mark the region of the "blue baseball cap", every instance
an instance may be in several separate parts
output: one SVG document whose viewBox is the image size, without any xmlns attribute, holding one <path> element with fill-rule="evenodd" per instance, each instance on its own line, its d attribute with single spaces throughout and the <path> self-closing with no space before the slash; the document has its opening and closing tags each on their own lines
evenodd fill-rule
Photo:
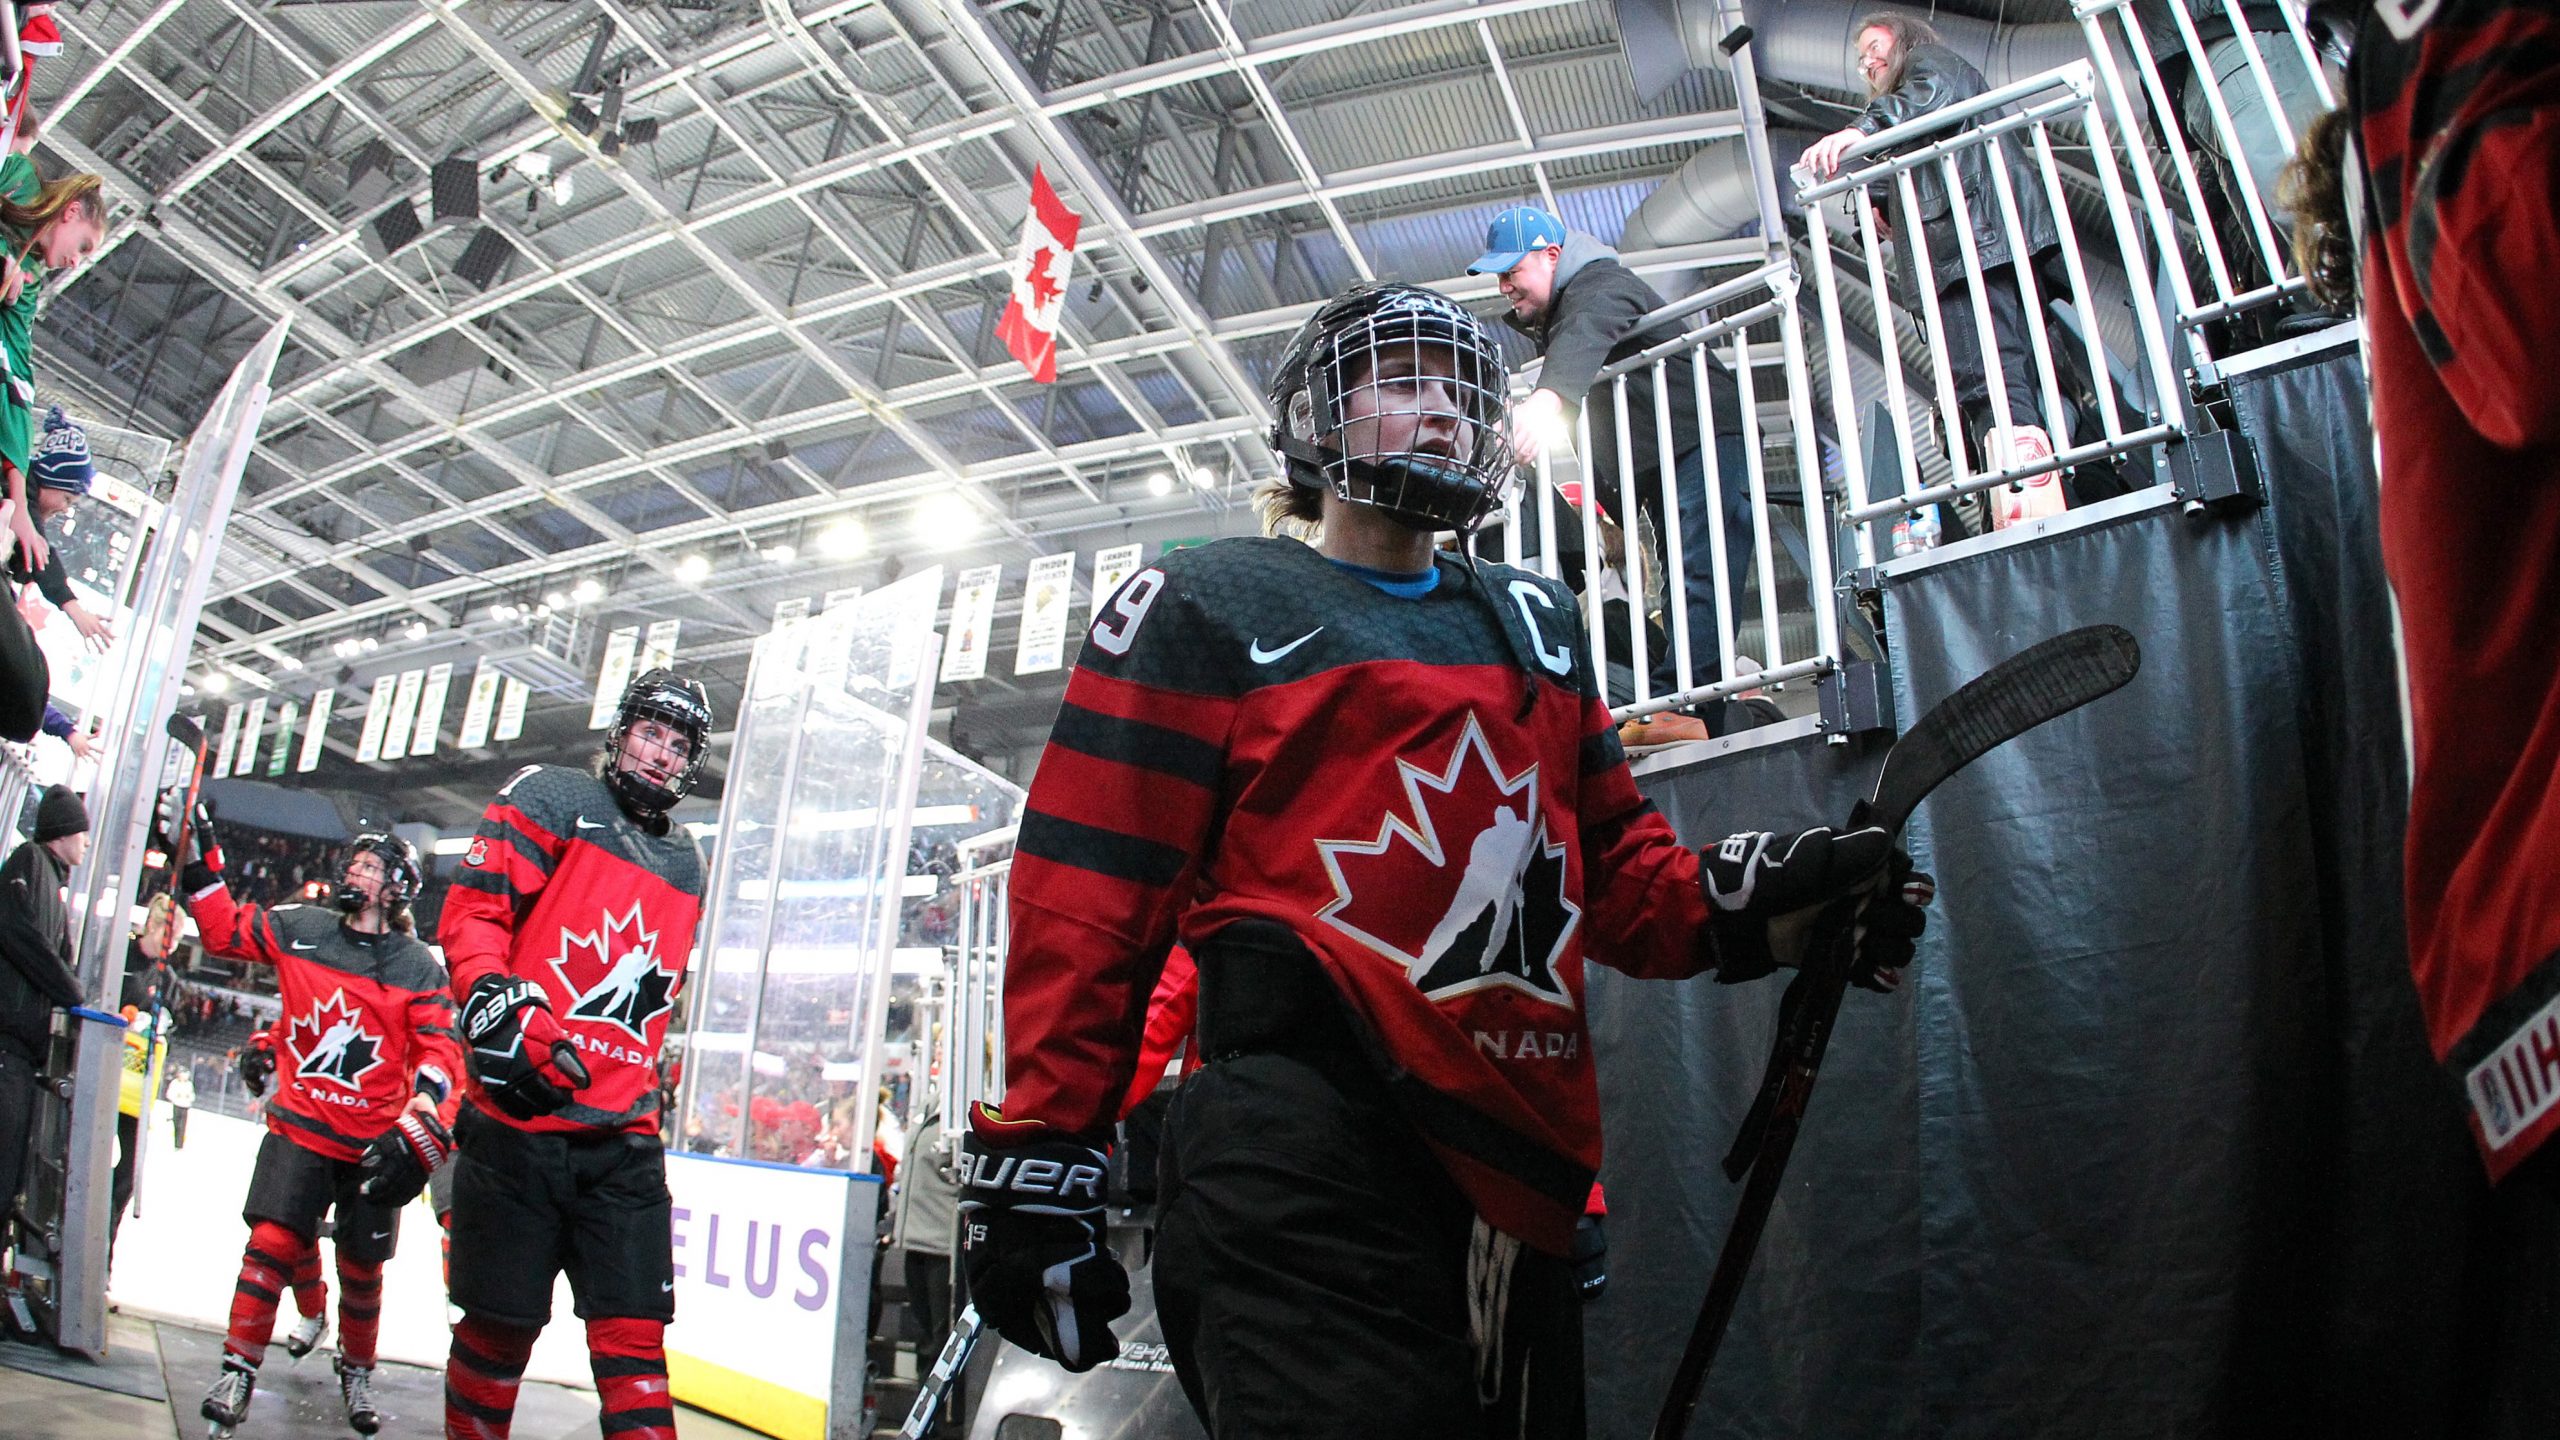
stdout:
<svg viewBox="0 0 2560 1440">
<path fill-rule="evenodd" d="M 1500 274 L 1515 268 L 1531 251 L 1565 243 L 1567 230 L 1563 222 L 1555 216 L 1535 206 L 1516 206 L 1500 213 L 1489 226 L 1486 239 L 1487 251 L 1468 268 L 1470 274 Z"/>
</svg>

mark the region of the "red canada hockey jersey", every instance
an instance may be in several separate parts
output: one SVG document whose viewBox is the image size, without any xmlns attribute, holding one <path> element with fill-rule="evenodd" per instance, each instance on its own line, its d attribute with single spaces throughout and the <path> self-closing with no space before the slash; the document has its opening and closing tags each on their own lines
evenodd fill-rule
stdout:
<svg viewBox="0 0 2560 1440">
<path fill-rule="evenodd" d="M 406 1109 L 420 1072 L 432 1070 L 444 1093 L 441 1115 L 451 1121 L 463 1073 L 446 974 L 425 942 L 396 932 L 365 936 L 346 927 L 336 913 L 308 904 L 269 908 L 238 904 L 219 882 L 190 897 L 188 904 L 209 953 L 276 966 L 283 1012 L 273 1029 L 277 1044 L 276 1083 L 265 1104 L 267 1128 L 318 1154 L 351 1162 Z"/>
<path fill-rule="evenodd" d="M 1416 600 L 1388 596 L 1295 540 L 1230 540 L 1173 553 L 1130 579 L 1098 614 L 1030 792 L 1016 847 L 1006 988 L 1007 1118 L 1088 1134 L 1108 1132 L 1137 1064 L 1148 998 L 1176 935 L 1192 950 L 1239 920 L 1278 921 L 1307 946 L 1396 1067 L 1406 1112 L 1487 1221 L 1552 1253 L 1565 1254 L 1601 1152 L 1597 1097 L 1582 1002 L 1585 954 L 1635 975 L 1683 977 L 1713 966 L 1695 857 L 1637 791 L 1591 674 L 1574 600 L 1562 586 L 1515 569 L 1443 559 L 1438 587 Z"/>
<path fill-rule="evenodd" d="M 619 1130 L 658 1132 L 658 1056 L 690 958 L 702 908 L 703 866 L 699 845 L 681 826 L 654 836 L 625 815 L 601 780 L 583 770 L 533 765 L 511 778 L 488 807 L 443 908 L 440 931 L 455 996 L 462 999 L 482 976 L 506 972 L 541 984 L 554 1014 L 579 1051 L 592 1079 L 570 1106 L 552 1115 L 522 1122 L 505 1115 L 470 1083 L 473 1104 L 493 1120 L 536 1132 Z"/>
<path fill-rule="evenodd" d="M 2551 349 L 2560 327 L 2560 69 L 2560 17 L 2551 6 L 2449 0 L 2375 5 L 2362 24 L 2349 84 L 2369 202 L 2364 281 L 2381 477 L 2382 543 L 2402 622 L 2414 770 L 2405 853 L 2412 969 L 2436 1053 L 2462 1084 L 2490 1173 L 2501 1176 L 2560 1128 L 2560 370 Z"/>
</svg>

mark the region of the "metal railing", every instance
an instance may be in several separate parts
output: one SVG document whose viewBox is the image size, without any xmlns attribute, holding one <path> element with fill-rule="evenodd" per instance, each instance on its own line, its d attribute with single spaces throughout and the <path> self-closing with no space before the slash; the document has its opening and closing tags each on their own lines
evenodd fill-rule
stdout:
<svg viewBox="0 0 2560 1440">
<path fill-rule="evenodd" d="M 1833 599 L 1832 530 L 1813 418 L 1795 269 L 1784 257 L 1647 314 L 1639 327 L 1651 332 L 1695 322 L 1600 370 L 1577 420 L 1573 461 L 1560 461 L 1552 445 L 1540 454 L 1533 483 L 1512 496 L 1504 516 L 1501 559 L 1574 584 L 1613 711 L 1622 720 L 1829 673 L 1839 664 L 1838 622 Z M 1773 443 L 1791 450 L 1800 527 L 1775 513 L 1769 459 Z M 1758 579 L 1752 587 L 1728 553 L 1730 517 L 1723 499 L 1730 484 L 1748 496 L 1749 542 L 1742 564 Z M 1559 467 L 1568 462 L 1580 474 L 1587 502 L 1560 520 Z M 1650 396 L 1650 449 L 1639 454 L 1633 405 L 1639 376 Z M 1675 453 L 1674 406 L 1688 407 L 1700 442 L 1693 453 Z M 1616 460 L 1605 474 L 1591 462 L 1593 425 L 1610 426 Z M 1810 614 L 1810 652 L 1791 655 L 1785 619 Z M 1691 599 L 1692 572 L 1702 565 L 1712 585 L 1711 621 Z M 1556 541 L 1559 523 L 1578 527 L 1582 565 L 1569 575 L 1565 544 Z M 1714 420 L 1721 390 L 1739 419 L 1736 433 L 1721 434 Z M 1705 514 L 1689 517 L 1679 480 L 1693 475 Z M 1786 412 L 1782 439 L 1762 419 L 1766 399 Z M 1801 587 L 1783 586 L 1776 559 L 1782 543 Z M 1745 626 L 1758 623 L 1757 658 L 1744 655 Z M 1614 560 L 1604 537 L 1613 526 L 1624 536 Z M 1626 599 L 1626 615 L 1611 623 L 1609 601 Z M 1772 386 L 1758 373 L 1772 359 L 1780 376 Z M 1658 596 L 1663 617 L 1658 634 L 1649 616 Z M 1530 531 L 1541 540 L 1536 555 L 1525 553 Z"/>
<path fill-rule="evenodd" d="M 955 874 L 950 881 L 960 898 L 939 1056 L 941 1111 L 946 1136 L 957 1136 L 968 1123 L 968 1115 L 977 1103 L 1000 1104 L 1005 1090 L 1003 998 L 1004 963 L 1009 944 L 1011 852 L 1008 843 L 1001 858 L 978 862 Z M 999 839 L 1010 841 L 1010 832 L 1000 832 Z"/>
<path fill-rule="evenodd" d="M 2157 256 L 2175 257 L 2156 270 L 2173 297 L 2177 320 L 2200 363 L 2214 359 L 2207 324 L 2279 302 L 2305 289 L 2292 257 L 2287 220 L 2275 199 L 2278 174 L 2313 117 L 2337 104 L 2304 19 L 2303 0 L 2245 4 L 2240 0 L 2172 0 L 2137 11 L 2131 0 L 2086 0 L 2074 7 L 2133 174 Z M 2280 31 L 2253 29 L 2268 18 L 2281 22 Z"/>
<path fill-rule="evenodd" d="M 2093 281 L 2093 254 L 2129 277 L 2147 272 L 2141 222 L 2122 174 L 2092 65 L 2078 61 L 1877 133 L 1848 151 L 1831 179 L 1796 171 L 1798 192 L 1809 209 L 1846 199 L 1848 239 L 1881 336 L 1875 351 L 1898 470 L 1885 494 L 1871 474 L 1842 303 L 1844 282 L 1827 221 L 1809 247 L 1846 489 L 1844 521 L 1855 527 L 1858 564 L 1874 564 L 1879 549 L 1873 523 L 1968 494 L 2097 462 L 2180 435 L 2187 427 L 2183 389 L 2162 319 L 2141 297 L 2102 298 Z M 2088 248 L 2065 189 L 2062 126 L 2077 128 L 2107 222 Z M 1917 182 L 1923 171 L 1935 171 L 1959 253 L 1958 280 L 1941 286 Z M 2030 169 L 2059 242 L 2049 251 L 2063 284 L 2049 287 L 2030 234 L 2013 160 Z M 1922 406 L 1914 405 L 1898 341 L 1897 295 L 1916 301 L 1930 384 Z M 1994 286 L 2014 286 L 2019 327 L 2033 374 L 2011 377 L 1994 308 Z M 1986 281 L 1974 207 L 1988 198 L 2009 257 Z M 2072 306 L 2080 374 L 2064 384 L 2065 353 L 2047 319 L 2048 298 Z M 2109 347 L 2101 311 L 2128 302 L 2137 335 L 2131 355 Z M 1990 195 L 1969 194 L 1962 178 L 1969 158 L 1988 179 Z M 1923 464 L 1939 458 L 1954 478 L 1927 484 Z M 2023 378 L 2035 398 L 2022 415 L 2010 381 Z M 1973 363 L 1959 365 L 1955 326 L 1965 326 Z M 2042 452 L 2020 437 L 2030 424 L 2048 438 Z M 1890 210 L 1892 256 L 1878 217 Z"/>
</svg>

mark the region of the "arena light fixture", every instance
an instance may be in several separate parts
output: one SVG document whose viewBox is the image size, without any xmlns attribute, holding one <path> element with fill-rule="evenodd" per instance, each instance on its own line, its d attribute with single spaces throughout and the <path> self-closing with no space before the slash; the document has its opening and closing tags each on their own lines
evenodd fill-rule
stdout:
<svg viewBox="0 0 2560 1440">
<path fill-rule="evenodd" d="M 711 562 L 699 552 L 687 553 L 677 561 L 673 573 L 677 580 L 687 585 L 699 585 L 711 572 Z"/>
<path fill-rule="evenodd" d="M 858 516 L 846 516 L 831 524 L 818 535 L 818 544 L 822 554 L 835 559 L 848 559 L 861 555 L 868 547 L 869 540 L 867 524 Z"/>
<path fill-rule="evenodd" d="M 229 676 L 219 671 L 209 671 L 200 683 L 200 687 L 204 692 L 217 695 L 227 692 L 231 684 Z"/>
<path fill-rule="evenodd" d="M 1157 471 L 1147 477 L 1147 487 L 1150 494 L 1156 497 L 1162 497 L 1168 495 L 1173 491 L 1175 483 L 1172 475 L 1165 471 Z"/>
<path fill-rule="evenodd" d="M 557 590 L 547 592 L 543 597 L 542 606 L 537 614 L 547 614 L 556 610 L 567 608 L 570 602 L 565 592 Z"/>
<path fill-rule="evenodd" d="M 956 492 L 946 491 L 926 496 L 915 512 L 914 525 L 920 539 L 931 548 L 942 549 L 954 548 L 975 536 L 981 527 L 981 516 L 976 507 Z"/>
<path fill-rule="evenodd" d="M 1214 490 L 1218 483 L 1218 475 L 1208 466 L 1193 466 L 1188 473 L 1189 482 L 1194 488 L 1204 491 Z"/>
<path fill-rule="evenodd" d="M 788 542 L 778 542 L 763 550 L 764 558 L 775 565 L 788 565 L 795 561 L 798 553 L 795 546 Z"/>
<path fill-rule="evenodd" d="M 428 637 L 429 627 L 421 620 L 413 620 L 405 629 L 405 637 L 412 642 L 422 641 Z"/>
<path fill-rule="evenodd" d="M 592 576 L 581 580 L 572 588 L 571 597 L 579 605 L 592 604 L 604 595 L 604 586 Z"/>
</svg>

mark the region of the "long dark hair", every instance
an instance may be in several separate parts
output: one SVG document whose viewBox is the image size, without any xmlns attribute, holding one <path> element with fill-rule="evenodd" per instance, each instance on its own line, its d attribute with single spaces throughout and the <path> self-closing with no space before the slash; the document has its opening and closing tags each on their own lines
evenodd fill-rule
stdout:
<svg viewBox="0 0 2560 1440">
<path fill-rule="evenodd" d="M 1882 29 L 1892 37 L 1894 48 L 1893 59 L 1880 86 L 1875 86 L 1874 93 L 1883 94 L 1898 89 L 1906 75 L 1911 50 L 1916 46 L 1944 44 L 1938 32 L 1924 18 L 1901 11 L 1876 11 L 1862 18 L 1852 32 L 1853 44 L 1856 37 L 1871 29 Z"/>
<path fill-rule="evenodd" d="M 2342 316 L 2355 309 L 2357 286 L 2357 264 L 2344 189 L 2344 146 L 2352 124 L 2344 110 L 2332 110 L 2317 117 L 2305 130 L 2297 153 L 2278 178 L 2277 200 L 2295 215 L 2290 243 L 2297 269 L 2306 281 L 2312 299 Z"/>
</svg>

